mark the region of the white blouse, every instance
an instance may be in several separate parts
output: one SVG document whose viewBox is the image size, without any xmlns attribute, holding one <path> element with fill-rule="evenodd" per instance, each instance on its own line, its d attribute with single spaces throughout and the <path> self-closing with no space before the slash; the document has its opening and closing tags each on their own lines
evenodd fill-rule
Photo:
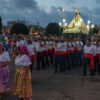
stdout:
<svg viewBox="0 0 100 100">
<path fill-rule="evenodd" d="M 18 66 L 23 66 L 23 67 L 31 65 L 31 62 L 27 55 L 22 55 L 24 56 L 19 57 L 21 56 L 17 56 L 15 60 L 15 65 Z"/>
<path fill-rule="evenodd" d="M 5 53 L 4 51 L 1 55 L 0 53 L 0 62 L 3 62 L 10 61 L 9 53 L 5 51 Z"/>
</svg>

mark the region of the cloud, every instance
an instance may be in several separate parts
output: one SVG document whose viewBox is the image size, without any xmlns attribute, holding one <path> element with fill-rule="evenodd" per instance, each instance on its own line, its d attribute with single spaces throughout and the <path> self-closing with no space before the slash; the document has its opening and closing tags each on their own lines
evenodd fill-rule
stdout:
<svg viewBox="0 0 100 100">
<path fill-rule="evenodd" d="M 37 22 L 40 22 L 40 25 L 45 26 L 50 22 L 60 22 L 64 16 L 66 18 L 68 23 L 72 20 L 75 14 L 73 6 L 69 7 L 70 6 L 68 6 L 69 9 L 67 9 L 68 8 L 66 8 L 64 13 L 58 12 L 57 11 L 58 8 L 62 8 L 63 7 L 62 5 L 58 7 L 56 6 L 50 6 L 49 12 L 46 11 L 47 8 L 45 7 L 40 7 L 36 1 L 37 0 L 0 0 L 0 16 L 2 16 L 3 20 L 3 22 L 5 25 L 7 21 L 12 20 L 26 20 L 28 24 L 37 24 Z M 87 8 L 88 7 L 81 7 L 82 14 L 81 12 L 81 14 L 84 20 L 87 21 L 89 17 L 91 20 L 91 16 L 92 10 Z M 100 9 L 99 7 L 97 8 L 98 7 L 94 8 L 95 16 L 97 24 L 98 23 L 100 22 L 98 17 L 96 17 L 100 15 Z M 71 5 L 71 3 L 75 3 L 75 0 L 63 0 L 63 1 L 66 5 L 66 6 L 68 5 Z M 69 11 L 70 7 L 72 9 L 70 10 Z M 100 0 L 96 0 L 98 1 Z"/>
<path fill-rule="evenodd" d="M 11 4 L 13 5 L 17 8 L 37 8 L 37 2 L 34 0 L 10 0 Z"/>
<path fill-rule="evenodd" d="M 96 3 L 100 3 L 100 0 L 96 0 Z"/>
<path fill-rule="evenodd" d="M 70 2 L 71 4 L 75 3 L 75 0 L 64 0 L 62 1 L 69 4 Z"/>
<path fill-rule="evenodd" d="M 0 15 L 2 16 L 4 24 L 5 22 L 6 24 L 7 20 L 19 20 L 17 19 L 23 20 L 21 19 L 26 20 L 30 23 L 32 23 L 29 21 L 31 20 L 29 19 L 34 20 L 33 18 L 35 18 L 33 16 L 39 12 L 41 12 L 38 8 L 37 2 L 34 0 L 0 0 Z"/>
<path fill-rule="evenodd" d="M 100 7 L 97 7 L 93 9 L 95 14 L 100 16 Z"/>
</svg>

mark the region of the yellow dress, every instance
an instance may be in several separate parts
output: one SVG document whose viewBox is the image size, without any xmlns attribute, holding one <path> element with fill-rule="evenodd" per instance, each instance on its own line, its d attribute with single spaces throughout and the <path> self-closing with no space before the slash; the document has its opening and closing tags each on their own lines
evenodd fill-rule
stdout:
<svg viewBox="0 0 100 100">
<path fill-rule="evenodd" d="M 14 80 L 13 90 L 13 94 L 22 98 L 27 98 L 32 97 L 32 87 L 31 78 L 31 74 L 30 70 L 28 71 L 25 81 L 24 79 L 26 67 L 24 66 L 17 66 L 16 69 Z M 20 59 L 18 59 L 23 62 L 21 58 L 21 60 Z M 24 57 L 23 56 L 23 58 L 24 58 Z"/>
</svg>

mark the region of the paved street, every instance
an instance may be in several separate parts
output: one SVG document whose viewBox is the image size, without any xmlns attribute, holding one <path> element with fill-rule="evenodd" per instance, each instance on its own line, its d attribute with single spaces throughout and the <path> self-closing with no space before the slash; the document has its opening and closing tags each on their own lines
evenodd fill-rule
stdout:
<svg viewBox="0 0 100 100">
<path fill-rule="evenodd" d="M 96 75 L 96 79 L 95 80 L 91 80 L 89 76 L 89 74 L 86 80 L 81 80 L 81 71 L 82 71 L 80 67 L 80 69 L 76 69 L 71 71 L 64 72 L 62 75 L 61 73 L 55 74 L 53 73 L 52 68 L 47 68 L 46 70 L 34 71 L 33 70 L 32 77 L 33 91 L 33 95 L 32 100 L 100 100 L 100 82 L 99 77 L 100 76 Z M 17 97 L 13 96 L 11 92 L 9 93 L 7 93 L 5 98 L 2 100 L 20 100 Z M 14 71 L 15 67 L 13 66 L 10 67 L 11 71 L 11 75 L 13 81 Z M 12 63 L 11 65 L 13 65 Z"/>
</svg>

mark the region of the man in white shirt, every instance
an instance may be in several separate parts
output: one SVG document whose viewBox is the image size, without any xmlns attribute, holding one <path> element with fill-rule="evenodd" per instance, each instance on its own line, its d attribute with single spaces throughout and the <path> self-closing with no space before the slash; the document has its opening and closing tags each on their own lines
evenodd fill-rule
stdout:
<svg viewBox="0 0 100 100">
<path fill-rule="evenodd" d="M 88 64 L 90 67 L 90 71 L 91 77 L 92 79 L 95 73 L 94 61 L 94 57 L 96 54 L 96 50 L 92 44 L 91 46 L 91 42 L 90 39 L 87 39 L 86 42 L 86 44 L 83 49 L 84 53 L 84 60 L 83 73 L 83 77 L 81 78 L 85 79 L 86 77 Z"/>
<path fill-rule="evenodd" d="M 50 66 L 49 57 L 49 40 L 48 39 L 44 39 L 44 44 L 43 48 L 44 50 L 44 54 L 45 64 L 49 67 Z"/>
<path fill-rule="evenodd" d="M 32 44 L 32 40 L 30 39 L 26 42 L 28 43 L 27 47 L 32 59 L 32 63 L 30 67 L 31 73 L 33 70 L 34 62 L 35 58 L 35 54 L 34 47 Z"/>
<path fill-rule="evenodd" d="M 55 60 L 55 72 L 56 74 L 59 68 L 61 73 L 63 70 L 64 72 L 65 63 L 64 65 L 66 53 L 66 48 L 64 44 L 64 40 L 62 39 L 58 39 L 58 37 L 55 41 L 55 54 L 54 52 Z"/>
<path fill-rule="evenodd" d="M 40 38 L 39 38 L 37 42 L 36 49 L 37 55 L 36 59 L 37 61 L 37 65 L 36 69 L 39 70 L 40 70 L 40 65 L 42 65 L 42 68 L 45 69 L 45 65 L 43 57 L 43 47 L 42 49 L 43 45 L 43 44 Z"/>
<path fill-rule="evenodd" d="M 72 67 L 74 67 L 75 62 L 74 59 L 74 46 L 72 40 L 72 38 L 69 38 L 68 41 L 67 46 L 68 44 L 68 55 L 67 59 L 69 67 L 68 65 L 68 67 L 69 71 Z"/>
</svg>

